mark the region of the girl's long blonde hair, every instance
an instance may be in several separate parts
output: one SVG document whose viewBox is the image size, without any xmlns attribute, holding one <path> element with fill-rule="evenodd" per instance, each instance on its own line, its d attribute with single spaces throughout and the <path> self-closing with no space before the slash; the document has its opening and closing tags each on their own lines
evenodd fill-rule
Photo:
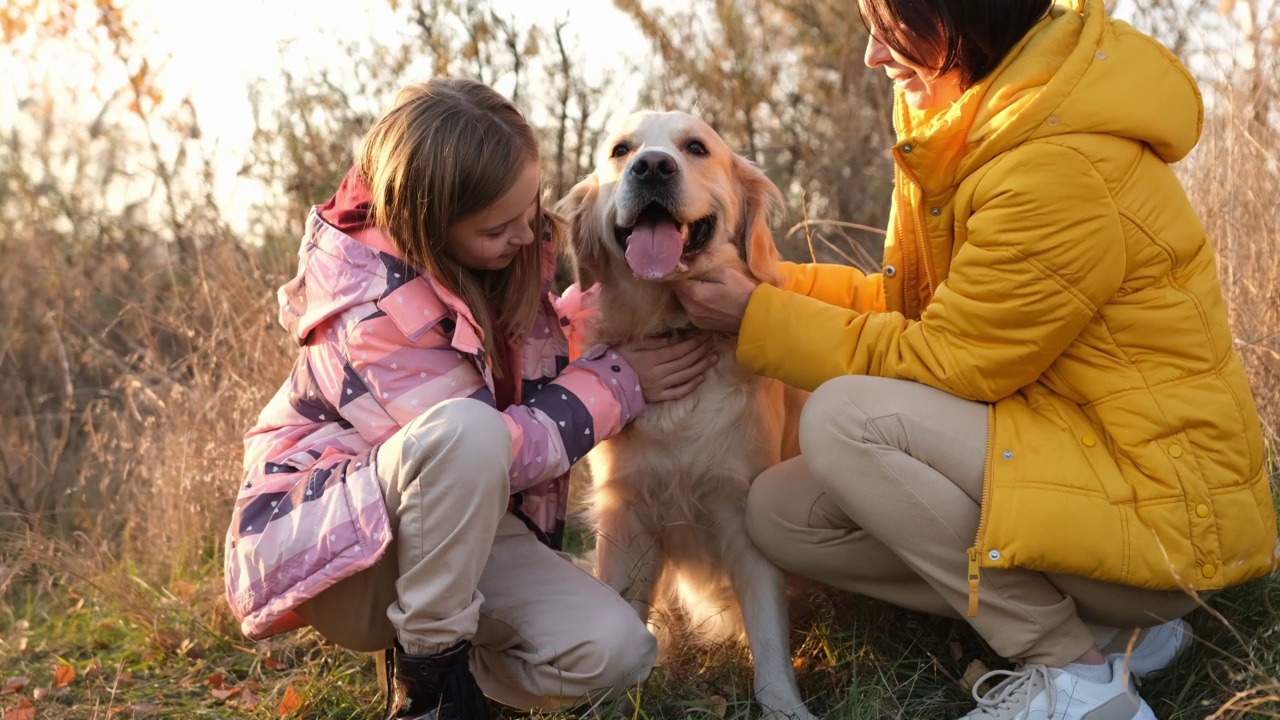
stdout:
<svg viewBox="0 0 1280 720">
<path fill-rule="evenodd" d="M 542 242 L 549 236 L 555 242 L 554 219 L 539 208 L 534 229 L 536 241 L 521 249 L 510 265 L 501 271 L 473 271 L 458 264 L 445 250 L 446 234 L 455 222 L 489 206 L 508 192 L 527 163 L 539 161 L 537 137 L 517 107 L 490 87 L 470 79 L 442 77 L 404 88 L 362 141 L 356 165 L 371 194 L 372 219 L 409 263 L 421 269 L 465 303 L 482 331 L 486 354 L 494 361 L 495 372 L 503 373 L 497 350 L 500 336 L 508 341 L 526 336 L 540 304 Z M 492 308 L 499 324 L 493 323 L 488 309 Z"/>
</svg>

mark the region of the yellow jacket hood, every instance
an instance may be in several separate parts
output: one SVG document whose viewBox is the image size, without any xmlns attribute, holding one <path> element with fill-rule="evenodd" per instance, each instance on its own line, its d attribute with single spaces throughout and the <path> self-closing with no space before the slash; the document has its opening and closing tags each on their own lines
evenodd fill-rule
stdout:
<svg viewBox="0 0 1280 720">
<path fill-rule="evenodd" d="M 1029 140 L 1076 133 L 1102 134 L 1140 141 L 1150 146 L 1163 161 L 1173 163 L 1185 157 L 1200 139 L 1204 104 L 1194 79 L 1166 48 L 1123 22 L 1106 17 L 1101 0 L 1055 4 L 1048 16 L 1039 22 L 992 73 L 966 92 L 960 101 L 940 111 L 915 111 L 907 107 L 900 92 L 895 101 L 895 118 L 901 145 L 917 137 L 929 138 L 909 160 L 925 189 L 951 186 L 994 157 Z"/>
</svg>

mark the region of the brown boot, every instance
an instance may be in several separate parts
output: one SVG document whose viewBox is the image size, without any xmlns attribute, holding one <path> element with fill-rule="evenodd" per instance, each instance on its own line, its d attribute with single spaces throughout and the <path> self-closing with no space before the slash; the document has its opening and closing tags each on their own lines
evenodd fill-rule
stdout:
<svg viewBox="0 0 1280 720">
<path fill-rule="evenodd" d="M 404 652 L 397 643 L 394 649 L 387 649 L 385 658 L 389 689 L 386 720 L 491 720 L 488 700 L 480 689 L 468 667 L 471 645 L 469 641 L 463 641 L 448 649 L 433 655 L 411 655 Z"/>
</svg>

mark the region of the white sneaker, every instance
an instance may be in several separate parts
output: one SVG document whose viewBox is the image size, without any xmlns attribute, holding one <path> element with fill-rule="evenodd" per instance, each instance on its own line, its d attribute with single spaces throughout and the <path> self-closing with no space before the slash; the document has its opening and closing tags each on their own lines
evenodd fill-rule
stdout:
<svg viewBox="0 0 1280 720">
<path fill-rule="evenodd" d="M 972 691 L 979 707 L 959 720 L 1156 720 L 1154 713 L 1138 695 L 1130 675 L 1122 670 L 1122 664 L 1111 659 L 1112 680 L 1107 683 L 1098 683 L 1081 678 L 1061 669 L 1037 665 L 1026 665 L 1019 671 L 996 670 L 983 676 Z M 1005 675 L 1004 680 L 981 697 L 977 691 L 987 680 Z"/>
<path fill-rule="evenodd" d="M 1132 652 L 1128 652 L 1128 644 L 1132 634 L 1128 632 L 1119 632 L 1102 650 L 1108 660 L 1118 659 L 1125 661 L 1127 655 L 1127 670 L 1137 678 L 1144 679 L 1165 669 L 1191 644 L 1193 638 L 1190 628 L 1184 620 L 1178 619 L 1147 629 L 1134 645 Z"/>
</svg>

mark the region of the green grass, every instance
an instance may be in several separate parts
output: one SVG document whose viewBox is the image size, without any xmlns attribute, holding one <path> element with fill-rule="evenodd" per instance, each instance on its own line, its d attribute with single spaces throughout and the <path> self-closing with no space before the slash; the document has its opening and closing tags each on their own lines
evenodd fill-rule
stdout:
<svg viewBox="0 0 1280 720">
<path fill-rule="evenodd" d="M 219 567 L 212 563 L 162 585 L 142 582 L 123 563 L 99 573 L 34 571 L 33 578 L 11 585 L 0 635 L 0 665 L 5 679 L 29 678 L 21 692 L 0 697 L 0 707 L 11 709 L 34 697 L 39 718 L 274 718 L 289 687 L 302 699 L 292 717 L 367 720 L 378 718 L 383 700 L 376 685 L 374 657 L 323 646 L 312 632 L 303 631 L 257 643 L 243 642 L 222 599 Z M 973 703 L 958 681 L 972 661 L 1005 667 L 964 623 L 914 614 L 850 596 L 817 594 L 800 603 L 793 639 L 802 689 L 815 713 L 834 720 L 881 718 L 951 719 L 971 709 Z M 1222 592 L 1190 617 L 1198 641 L 1163 678 L 1143 684 L 1142 693 L 1162 719 L 1206 718 L 1243 692 L 1239 707 L 1252 700 L 1270 699 L 1250 713 L 1227 710 L 1220 717 L 1274 717 L 1280 709 L 1273 695 L 1280 690 L 1280 579 L 1270 577 Z M 592 716 L 648 719 L 695 717 L 753 718 L 758 714 L 750 698 L 750 663 L 741 647 L 692 651 L 656 671 L 639 691 L 638 709 L 628 700 L 594 710 Z M 77 675 L 62 689 L 54 689 L 57 667 L 71 664 Z M 214 696 L 218 677 L 224 689 L 239 688 L 227 701 Z M 248 693 L 258 700 L 252 711 L 234 705 Z"/>
</svg>

